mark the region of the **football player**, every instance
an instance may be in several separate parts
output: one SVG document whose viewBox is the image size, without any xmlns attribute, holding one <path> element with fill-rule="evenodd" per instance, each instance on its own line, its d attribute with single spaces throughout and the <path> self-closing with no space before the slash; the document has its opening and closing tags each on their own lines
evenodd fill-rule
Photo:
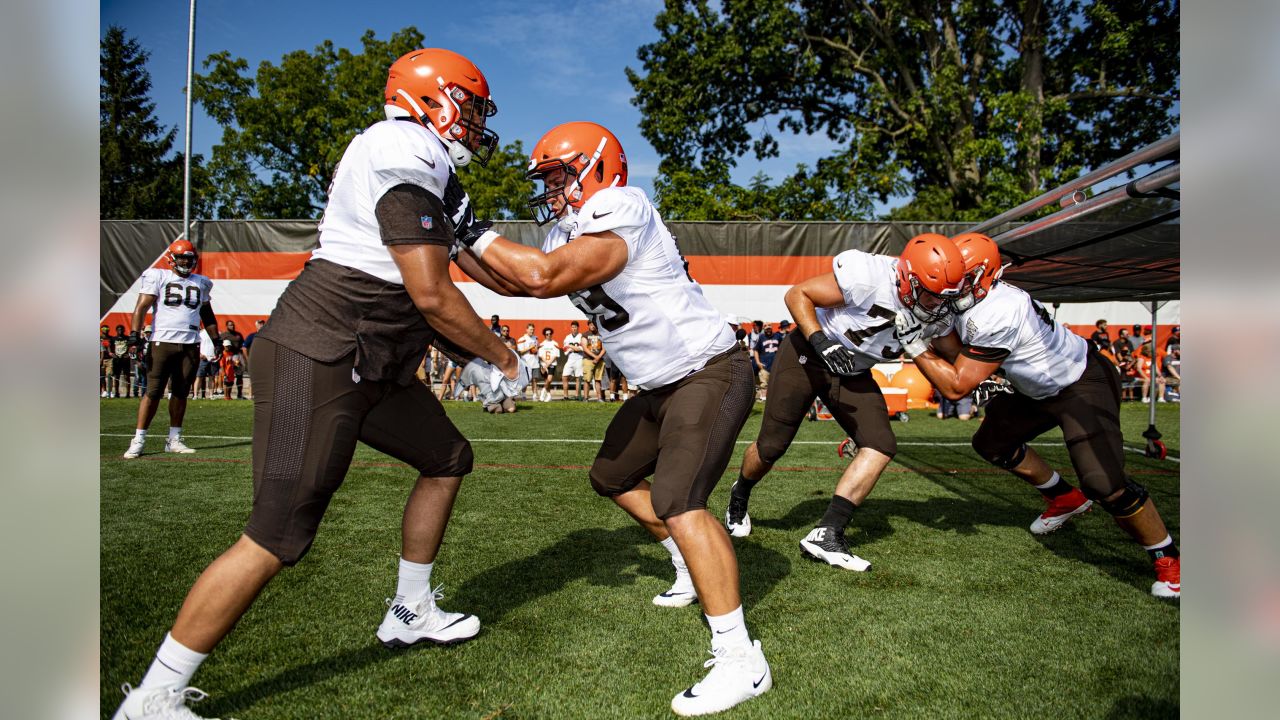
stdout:
<svg viewBox="0 0 1280 720">
<path fill-rule="evenodd" d="M 645 192 L 627 185 L 627 161 L 618 139 L 604 127 L 590 122 L 570 122 L 552 129 L 533 146 L 528 175 L 544 187 L 530 202 L 540 223 L 554 222 L 540 250 L 506 240 L 479 221 L 460 238 L 469 251 L 459 254 L 459 264 L 470 275 L 500 293 L 548 298 L 566 295 L 597 324 L 606 354 L 641 391 L 621 406 L 610 424 L 589 474 L 593 488 L 628 513 L 669 551 L 676 571 L 675 585 L 652 600 L 662 606 L 685 606 L 698 599 L 712 631 L 712 669 L 704 679 L 672 698 L 672 709 L 681 716 L 719 712 L 769 690 L 773 680 L 758 641 L 751 641 L 742 613 L 736 557 L 729 537 L 706 508 L 706 500 L 727 465 L 738 433 L 752 408 L 753 390 L 750 360 L 736 344 L 726 319 L 712 306 L 687 271 L 687 263 Z"/>
<path fill-rule="evenodd" d="M 838 481 L 828 507 L 821 519 L 799 544 L 803 555 L 837 568 L 859 572 L 869 570 L 870 562 L 850 552 L 844 531 L 896 452 L 896 439 L 890 427 L 886 402 L 869 371 L 875 364 L 899 358 L 904 350 L 894 335 L 896 314 L 906 312 L 919 319 L 928 338 L 950 331 L 950 301 L 959 295 L 964 282 L 963 259 L 947 237 L 930 233 L 911 238 L 899 257 L 848 250 L 832 258 L 832 273 L 815 276 L 790 288 L 784 300 L 800 331 L 788 333 L 774 359 L 762 423 L 757 440 L 746 449 L 738 480 L 732 485 L 725 523 L 733 537 L 747 537 L 752 529 L 748 507 L 751 490 L 786 452 L 816 397 L 820 398 L 859 449 Z"/>
<path fill-rule="evenodd" d="M 146 314 L 154 307 L 153 331 L 150 340 L 151 363 L 147 380 L 147 390 L 139 404 L 135 435 L 123 457 L 134 460 L 142 454 L 148 430 L 168 386 L 170 393 L 168 404 L 170 426 L 164 450 L 171 453 L 190 454 L 196 451 L 186 445 L 181 434 L 189 394 L 199 363 L 199 329 L 202 325 L 210 341 L 218 345 L 217 320 L 211 304 L 212 280 L 195 272 L 199 259 L 195 246 L 185 238 L 171 243 L 165 254 L 170 269 L 151 268 L 143 272 L 140 292 L 134 311 L 129 342 L 133 345 L 143 344 L 136 329 L 143 327 Z"/>
<path fill-rule="evenodd" d="M 983 383 L 998 368 L 1003 370 L 1012 392 L 997 392 L 986 408 L 986 417 L 971 441 L 975 451 L 987 461 L 1010 472 L 1037 488 L 1046 500 L 1047 510 L 1030 524 L 1032 534 L 1050 533 L 1097 502 L 1114 517 L 1117 524 L 1149 553 L 1157 576 L 1150 593 L 1163 599 L 1180 597 L 1180 554 L 1146 489 L 1125 476 L 1123 440 L 1119 420 L 1120 376 L 1089 341 L 1053 321 L 1046 310 L 1021 289 L 1000 280 L 1002 269 L 998 246 L 987 236 L 970 232 L 953 238 L 966 266 L 966 292 L 956 303 L 955 331 L 932 341 L 932 350 L 915 319 L 902 315 L 896 331 L 906 353 L 943 396 L 958 400 L 977 389 L 981 395 L 990 386 Z M 1081 489 L 1074 488 L 1056 472 L 1026 443 L 1054 427 L 1060 427 Z"/>
<path fill-rule="evenodd" d="M 349 143 L 332 183 L 316 249 L 298 277 L 289 284 L 254 344 L 253 507 L 243 536 L 199 576 L 140 686 L 130 689 L 116 719 L 195 718 L 184 703 L 203 694 L 188 687 L 192 674 L 276 574 L 299 561 L 311 546 L 330 499 L 344 479 L 358 440 L 410 465 L 420 475 L 404 509 L 397 593 L 375 635 L 387 647 L 400 648 L 424 642 L 450 644 L 476 637 L 481 625 L 474 615 L 444 611 L 436 605 L 441 593 L 430 585 L 432 569 L 462 477 L 472 469 L 472 449 L 429 390 L 413 376 L 436 333 L 500 368 L 497 380 L 515 393 L 526 376 L 518 359 L 484 323 L 450 279 L 451 218 L 466 213 L 467 197 L 447 192 L 456 166 L 487 159 L 498 139 L 485 123 L 496 112 L 484 74 L 466 58 L 444 49 L 421 49 L 403 56 L 391 66 L 386 87 L 386 119 L 369 127 Z"/>
</svg>

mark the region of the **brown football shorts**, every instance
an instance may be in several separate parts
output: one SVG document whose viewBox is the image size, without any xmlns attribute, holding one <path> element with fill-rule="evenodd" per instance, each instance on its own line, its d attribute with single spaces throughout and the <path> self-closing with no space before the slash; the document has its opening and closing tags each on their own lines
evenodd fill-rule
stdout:
<svg viewBox="0 0 1280 720">
<path fill-rule="evenodd" d="M 153 400 L 160 400 L 165 392 L 166 384 L 170 385 L 171 398 L 186 398 L 193 384 L 199 364 L 199 343 L 183 344 L 154 341 L 151 345 L 151 365 L 148 372 L 146 396 Z"/>
<path fill-rule="evenodd" d="M 779 348 L 771 369 L 763 419 L 756 445 L 761 460 L 772 465 L 786 453 L 815 398 L 821 398 L 839 425 L 854 441 L 859 448 L 868 447 L 892 457 L 896 454 L 896 438 L 890 426 L 887 406 L 882 393 L 869 372 L 851 376 L 842 376 L 831 373 L 809 343 L 796 332 L 788 334 Z"/>
<path fill-rule="evenodd" d="M 1000 394 L 987 405 L 984 420 L 972 439 L 973 449 L 986 460 L 998 464 L 1004 458 L 1012 457 L 1023 444 L 1055 427 L 1061 427 L 1071 461 L 1083 491 L 1093 499 L 1105 497 L 1125 487 L 1127 480 L 1124 469 L 1125 457 L 1119 418 L 1121 379 L 1115 367 L 1091 347 L 1082 376 L 1074 383 L 1052 397 L 1036 400 L 1020 393 Z"/>
<path fill-rule="evenodd" d="M 706 507 L 707 499 L 723 474 L 732 455 L 737 436 L 750 413 L 755 394 L 750 359 L 745 352 L 736 347 L 710 360 L 704 368 L 668 386 L 642 391 L 623 403 L 608 427 L 600 449 L 590 471 L 591 486 L 602 496 L 616 496 L 632 489 L 647 477 L 653 476 L 651 498 L 657 516 L 662 519 Z"/>
<path fill-rule="evenodd" d="M 354 371 L 354 353 L 333 363 L 320 362 L 259 336 L 251 347 L 254 372 L 253 508 L 244 533 L 287 565 L 293 565 L 308 552 L 330 500 L 346 476 L 358 440 L 409 465 L 426 477 L 459 477 L 472 471 L 472 453 L 470 445 L 448 418 L 439 400 L 422 384 L 415 381 L 407 385 L 359 378 Z"/>
</svg>

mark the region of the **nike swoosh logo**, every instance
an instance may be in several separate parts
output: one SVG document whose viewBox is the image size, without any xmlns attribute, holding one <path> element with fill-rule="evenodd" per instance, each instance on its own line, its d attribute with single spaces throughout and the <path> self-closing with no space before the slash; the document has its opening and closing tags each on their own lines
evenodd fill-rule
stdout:
<svg viewBox="0 0 1280 720">
<path fill-rule="evenodd" d="M 668 591 L 661 594 L 660 596 L 665 597 L 678 597 L 676 596 L 691 594 L 687 592 L 672 592 Z"/>
<path fill-rule="evenodd" d="M 689 698 L 695 698 L 700 696 L 691 693 L 692 686 L 684 691 L 683 696 Z"/>
<path fill-rule="evenodd" d="M 715 631 L 715 634 L 725 634 L 732 631 L 732 630 L 736 629 L 736 625 L 735 627 L 724 631 Z"/>
<path fill-rule="evenodd" d="M 753 682 L 753 688 L 758 688 L 763 681 L 767 675 L 767 672 L 766 674 L 761 676 L 759 680 Z"/>
<path fill-rule="evenodd" d="M 613 210 L 605 213 L 597 213 L 593 212 L 592 216 L 594 220 L 606 216 L 612 214 Z"/>
<path fill-rule="evenodd" d="M 434 170 L 436 167 L 436 163 L 420 156 L 415 155 L 415 157 Z"/>
<path fill-rule="evenodd" d="M 469 615 L 465 615 L 459 618 L 453 622 L 441 629 L 446 629 L 463 621 L 468 619 Z"/>
<path fill-rule="evenodd" d="M 836 262 L 836 266 L 837 268 L 842 267 L 842 262 L 841 260 L 837 260 Z"/>
</svg>

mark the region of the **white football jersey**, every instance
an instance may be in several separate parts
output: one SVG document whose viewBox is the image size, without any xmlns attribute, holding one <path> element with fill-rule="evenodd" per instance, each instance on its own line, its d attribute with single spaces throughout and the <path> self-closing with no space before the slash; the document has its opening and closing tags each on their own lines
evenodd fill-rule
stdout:
<svg viewBox="0 0 1280 720">
<path fill-rule="evenodd" d="M 895 321 L 897 312 L 910 312 L 900 302 L 897 291 L 897 257 L 848 250 L 832 258 L 832 267 L 836 281 L 843 293 L 845 304 L 839 307 L 815 309 L 823 332 L 830 338 L 837 340 L 857 356 L 857 372 L 867 371 L 876 364 L 899 358 L 904 352 L 895 335 Z M 925 340 L 951 332 L 951 323 L 948 319 L 924 327 Z"/>
<path fill-rule="evenodd" d="M 417 185 L 443 200 L 450 173 L 454 171 L 453 162 L 439 139 L 429 130 L 414 122 L 398 120 L 384 120 L 373 125 L 354 138 L 344 152 L 328 192 L 328 201 L 319 228 L 319 245 L 311 256 L 362 271 L 391 283 L 403 285 L 402 277 L 381 237 L 380 228 L 375 212 L 377 203 L 388 190 L 402 184 Z"/>
<path fill-rule="evenodd" d="M 154 309 L 153 331 L 149 341 L 184 344 L 193 344 L 199 342 L 199 333 L 201 324 L 200 309 L 204 303 L 210 302 L 213 281 L 207 277 L 194 273 L 184 278 L 171 269 L 150 268 L 142 273 L 140 293 L 158 297 Z"/>
<path fill-rule="evenodd" d="M 737 345 L 725 317 L 705 298 L 699 285 L 688 275 L 686 262 L 657 211 L 643 191 L 632 187 L 614 187 L 597 191 L 573 218 L 557 223 L 548 234 L 543 249 L 549 253 L 582 235 L 610 231 L 621 237 L 627 245 L 628 259 L 623 271 L 605 283 L 569 295 L 574 304 L 596 322 L 607 354 L 632 385 L 645 389 L 659 387 L 675 382 L 704 367 L 709 360 Z"/>
<path fill-rule="evenodd" d="M 997 359 L 1007 353 L 1001 364 L 1007 378 L 1017 391 L 1036 400 L 1051 397 L 1078 380 L 1083 373 L 1088 353 L 1088 341 L 1052 319 L 1044 307 L 1023 290 L 1004 282 L 998 282 L 983 299 L 958 317 L 955 323 L 959 337 L 966 347 L 965 353 L 978 359 Z"/>
<path fill-rule="evenodd" d="M 578 358 L 582 357 L 584 353 L 570 349 L 571 344 L 580 347 L 584 346 L 585 340 L 584 336 L 580 333 L 570 333 L 564 338 L 563 346 L 569 359 Z"/>
</svg>

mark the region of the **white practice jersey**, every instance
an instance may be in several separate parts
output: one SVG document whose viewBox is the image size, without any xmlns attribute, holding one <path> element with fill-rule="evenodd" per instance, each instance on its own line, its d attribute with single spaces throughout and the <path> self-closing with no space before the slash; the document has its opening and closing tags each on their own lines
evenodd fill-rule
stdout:
<svg viewBox="0 0 1280 720">
<path fill-rule="evenodd" d="M 184 278 L 171 269 L 151 268 L 143 272 L 140 293 L 156 296 L 151 342 L 160 342 L 184 344 L 193 344 L 199 342 L 200 321 L 200 309 L 203 304 L 210 302 L 213 281 L 205 276 L 194 273 Z"/>
<path fill-rule="evenodd" d="M 665 386 L 701 369 L 712 358 L 736 346 L 736 340 L 724 316 L 705 298 L 699 285 L 688 274 L 685 261 L 658 212 L 643 191 L 629 186 L 601 189 L 588 200 L 574 218 L 556 224 L 544 241 L 544 251 L 549 253 L 582 235 L 612 231 L 626 242 L 629 260 L 621 273 L 603 284 L 569 295 L 574 304 L 596 322 L 608 356 L 631 383 L 643 389 Z"/>
<path fill-rule="evenodd" d="M 440 141 L 432 132 L 415 122 L 392 120 L 384 120 L 373 125 L 354 138 L 344 152 L 329 190 L 328 201 L 319 229 L 319 246 L 312 252 L 312 257 L 359 270 L 391 283 L 403 285 L 402 277 L 381 237 L 380 227 L 375 212 L 377 203 L 388 190 L 402 184 L 417 185 L 443 200 L 449 177 L 454 170 L 453 162 Z"/>
<path fill-rule="evenodd" d="M 895 335 L 895 321 L 897 312 L 909 312 L 900 302 L 897 291 L 897 257 L 849 250 L 833 257 L 832 266 L 836 281 L 844 296 L 845 305 L 831 308 L 817 308 L 817 317 L 823 331 L 829 338 L 837 340 L 857 356 L 857 372 L 867 371 L 876 364 L 900 358 L 903 350 Z M 924 335 L 926 340 L 951 332 L 950 319 L 925 326 Z"/>
<path fill-rule="evenodd" d="M 1044 307 L 1023 290 L 1004 282 L 998 282 L 986 296 L 958 318 L 955 323 L 958 334 L 965 347 L 964 354 L 979 360 L 1000 361 L 1007 378 L 1017 391 L 1036 400 L 1051 397 L 1078 380 L 1083 374 L 1088 353 L 1088 341 L 1052 319 Z"/>
</svg>

